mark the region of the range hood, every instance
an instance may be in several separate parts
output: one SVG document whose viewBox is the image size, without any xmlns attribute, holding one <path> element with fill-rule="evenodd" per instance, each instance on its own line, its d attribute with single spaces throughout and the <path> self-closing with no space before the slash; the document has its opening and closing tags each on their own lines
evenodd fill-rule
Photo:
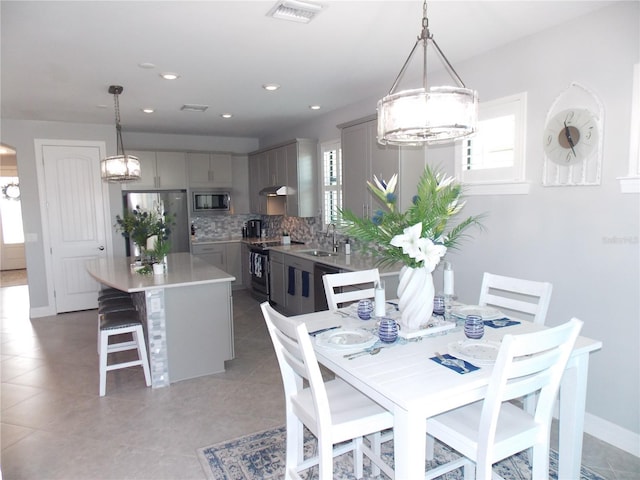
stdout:
<svg viewBox="0 0 640 480">
<path fill-rule="evenodd" d="M 293 188 L 283 185 L 277 185 L 275 186 L 269 186 L 262 189 L 259 193 L 264 196 L 283 196 L 295 194 L 295 190 Z"/>
</svg>

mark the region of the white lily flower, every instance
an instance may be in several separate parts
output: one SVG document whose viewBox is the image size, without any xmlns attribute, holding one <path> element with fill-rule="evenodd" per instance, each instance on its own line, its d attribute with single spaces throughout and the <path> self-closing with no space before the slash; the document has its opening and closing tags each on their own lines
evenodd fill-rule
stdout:
<svg viewBox="0 0 640 480">
<path fill-rule="evenodd" d="M 430 239 L 426 238 L 421 242 L 422 258 L 423 263 L 424 261 L 424 265 L 430 272 L 434 272 L 433 271 L 440 261 L 440 260 L 445 254 L 447 249 L 444 245 L 434 244 Z"/>
<path fill-rule="evenodd" d="M 404 229 L 402 234 L 397 235 L 393 237 L 390 243 L 393 246 L 402 248 L 403 252 L 412 258 L 416 258 L 420 253 L 419 242 L 422 231 L 422 223 L 420 222 Z"/>
</svg>

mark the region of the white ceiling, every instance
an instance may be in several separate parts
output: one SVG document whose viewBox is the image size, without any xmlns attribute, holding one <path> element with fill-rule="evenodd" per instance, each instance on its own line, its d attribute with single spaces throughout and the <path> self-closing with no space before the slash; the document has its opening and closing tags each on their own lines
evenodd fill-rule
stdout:
<svg viewBox="0 0 640 480">
<path fill-rule="evenodd" d="M 255 137 L 267 136 L 331 110 L 387 93 L 421 29 L 422 2 L 322 0 L 323 10 L 309 25 L 273 19 L 265 16 L 276 1 L 20 1 L 0 1 L 1 26 L 1 118 L 106 124 L 114 123 L 113 97 L 106 92 L 111 83 L 125 86 L 120 102 L 123 131 Z M 428 3 L 429 26 L 434 37 L 453 65 L 483 52 L 605 6 L 609 1 L 477 1 L 473 2 L 435 1 Z M 179 111 L 183 104 L 210 105 L 205 113 Z M 160 72 L 178 72 L 182 77 L 170 82 L 160 78 Z M 260 85 L 272 82 L 282 85 L 280 91 L 268 93 Z M 141 112 L 142 107 L 152 107 L 157 111 L 150 115 Z M 229 111 L 235 116 L 227 121 L 219 115 Z M 154 69 L 139 68 L 140 63 L 153 63 Z M 310 111 L 310 104 L 321 104 L 322 110 Z"/>
</svg>

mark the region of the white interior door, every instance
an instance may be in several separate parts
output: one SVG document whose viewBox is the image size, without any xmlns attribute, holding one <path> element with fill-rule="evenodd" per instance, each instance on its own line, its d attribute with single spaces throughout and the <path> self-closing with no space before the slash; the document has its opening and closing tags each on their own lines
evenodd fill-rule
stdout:
<svg viewBox="0 0 640 480">
<path fill-rule="evenodd" d="M 107 248 L 106 242 L 104 204 L 99 164 L 105 148 L 98 145 L 54 145 L 42 143 L 42 152 L 46 197 L 46 211 L 41 212 L 47 218 L 56 313 L 96 308 L 98 284 L 86 271 L 86 261 L 106 256 Z"/>
</svg>

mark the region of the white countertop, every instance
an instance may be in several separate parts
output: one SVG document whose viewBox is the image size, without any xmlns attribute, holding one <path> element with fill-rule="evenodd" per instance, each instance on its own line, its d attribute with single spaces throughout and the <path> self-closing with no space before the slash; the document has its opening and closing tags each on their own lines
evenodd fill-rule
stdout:
<svg viewBox="0 0 640 480">
<path fill-rule="evenodd" d="M 228 282 L 234 281 L 235 277 L 229 274 L 189 253 L 168 254 L 168 264 L 167 273 L 160 275 L 149 274 L 145 275 L 133 272 L 131 268 L 132 258 L 99 259 L 87 262 L 86 268 L 90 275 L 102 284 L 127 292 L 138 292 L 153 289 L 179 287 L 200 284 Z"/>
<path fill-rule="evenodd" d="M 299 245 L 277 246 L 269 248 L 273 251 L 280 252 L 296 256 L 319 263 L 350 271 L 367 270 L 367 269 L 378 268 L 381 276 L 394 275 L 399 274 L 402 264 L 396 264 L 392 266 L 379 267 L 375 258 L 354 253 L 347 255 L 343 253 L 338 253 L 331 256 L 324 256 L 318 257 L 304 253 L 305 251 L 316 250 L 328 251 L 325 247 L 316 246 L 312 245 Z"/>
</svg>

